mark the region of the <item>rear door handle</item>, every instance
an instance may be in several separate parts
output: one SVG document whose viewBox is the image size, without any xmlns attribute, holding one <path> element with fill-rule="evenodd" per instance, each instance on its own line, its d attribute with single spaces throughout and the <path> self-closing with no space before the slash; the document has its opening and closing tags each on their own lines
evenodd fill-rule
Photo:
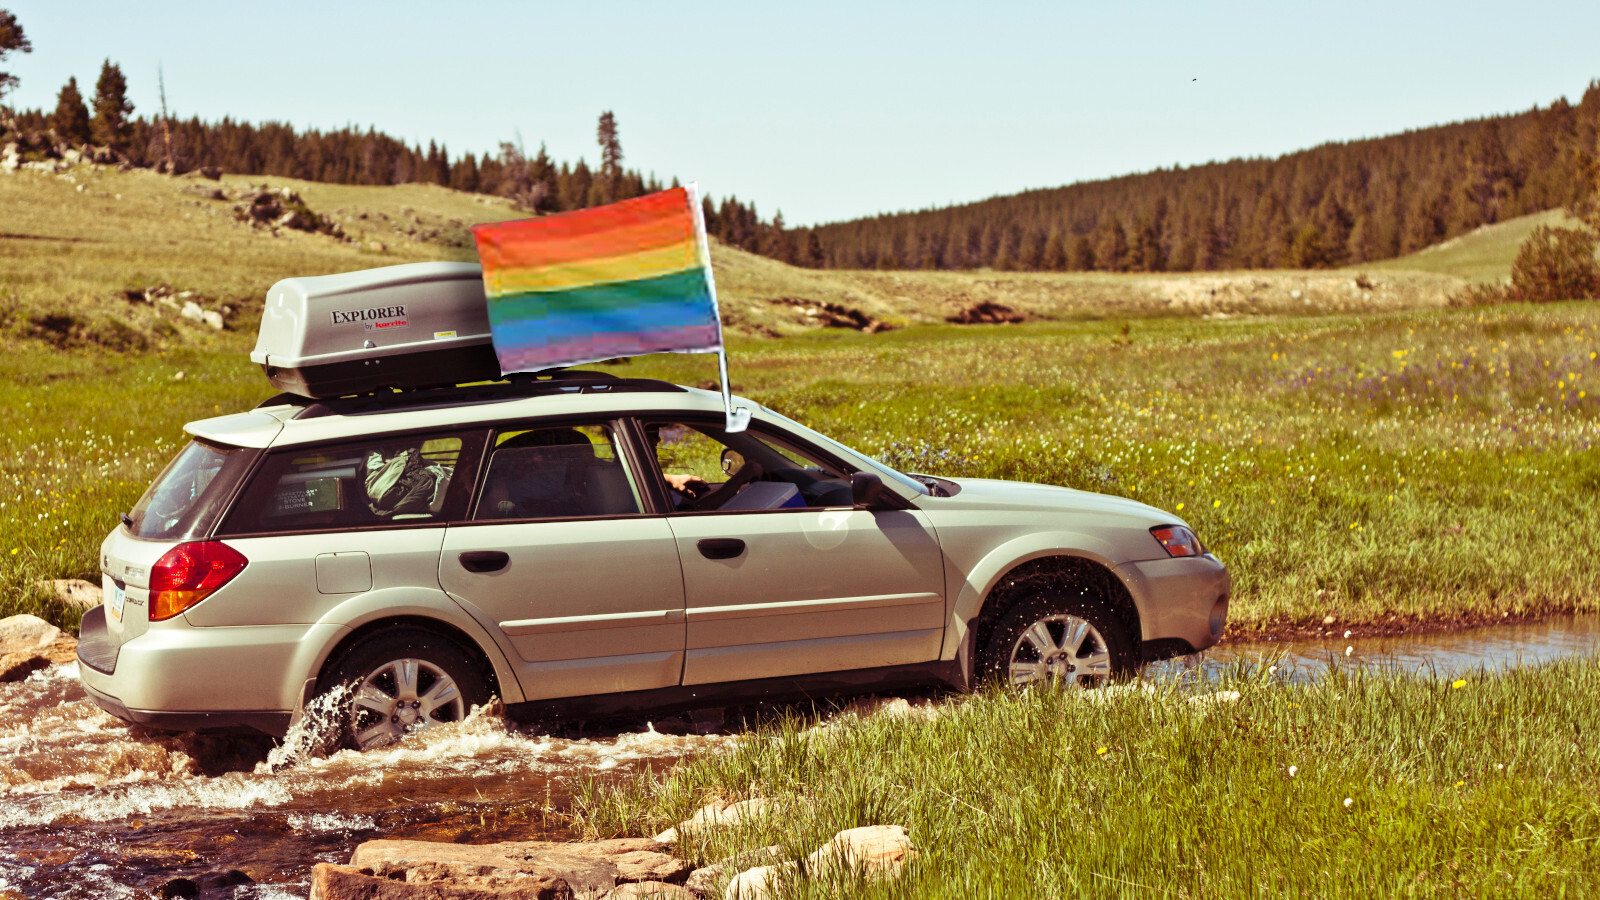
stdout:
<svg viewBox="0 0 1600 900">
<path fill-rule="evenodd" d="M 724 538 L 720 539 L 701 539 L 696 546 L 703 557 L 713 560 L 731 559 L 739 556 L 744 553 L 746 545 L 744 541 L 739 539 Z"/>
<path fill-rule="evenodd" d="M 463 568 L 471 572 L 480 573 L 494 572 L 505 568 L 509 563 L 509 554 L 501 551 L 468 551 L 459 554 L 458 559 Z"/>
</svg>

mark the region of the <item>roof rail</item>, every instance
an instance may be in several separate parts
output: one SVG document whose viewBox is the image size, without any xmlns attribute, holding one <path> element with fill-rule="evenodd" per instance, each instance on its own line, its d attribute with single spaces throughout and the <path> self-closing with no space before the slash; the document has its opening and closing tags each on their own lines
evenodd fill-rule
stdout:
<svg viewBox="0 0 1600 900">
<path fill-rule="evenodd" d="M 318 400 L 292 394 L 278 394 L 256 408 L 281 405 L 294 405 L 302 407 L 292 418 L 299 420 L 335 415 L 359 415 L 509 401 L 532 397 L 576 394 L 613 393 L 686 392 L 682 386 L 655 379 L 623 378 L 604 372 L 559 369 L 509 375 L 506 381 L 472 385 L 383 392 L 357 396 Z"/>
</svg>

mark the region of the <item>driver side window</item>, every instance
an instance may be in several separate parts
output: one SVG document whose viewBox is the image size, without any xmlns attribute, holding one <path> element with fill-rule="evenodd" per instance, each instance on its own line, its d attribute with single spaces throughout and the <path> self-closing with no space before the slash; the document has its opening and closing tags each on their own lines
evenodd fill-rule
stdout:
<svg viewBox="0 0 1600 900">
<path fill-rule="evenodd" d="M 730 512 L 851 506 L 850 474 L 776 438 L 751 431 L 728 435 L 719 425 L 701 422 L 643 422 L 645 435 L 668 491 L 670 501 L 677 512 Z"/>
</svg>

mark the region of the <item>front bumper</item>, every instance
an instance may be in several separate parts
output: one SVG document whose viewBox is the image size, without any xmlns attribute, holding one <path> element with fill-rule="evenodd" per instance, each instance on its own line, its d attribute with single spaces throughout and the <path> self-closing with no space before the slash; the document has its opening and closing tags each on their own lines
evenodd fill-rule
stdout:
<svg viewBox="0 0 1600 900">
<path fill-rule="evenodd" d="M 86 615 L 78 652 L 80 680 L 89 696 L 106 711 L 129 722 L 165 729 L 194 730 L 244 727 L 280 736 L 285 732 L 299 704 L 306 680 L 314 676 L 323 648 L 330 647 L 344 629 L 335 625 L 193 627 L 179 619 L 157 625 L 117 646 L 93 621 L 97 609 Z"/>
<path fill-rule="evenodd" d="M 1115 571 L 1128 589 L 1139 611 L 1142 641 L 1148 645 L 1187 646 L 1190 651 L 1198 651 L 1217 644 L 1226 622 L 1232 578 L 1225 566 L 1211 554 L 1196 557 L 1174 558 L 1123 563 Z"/>
</svg>

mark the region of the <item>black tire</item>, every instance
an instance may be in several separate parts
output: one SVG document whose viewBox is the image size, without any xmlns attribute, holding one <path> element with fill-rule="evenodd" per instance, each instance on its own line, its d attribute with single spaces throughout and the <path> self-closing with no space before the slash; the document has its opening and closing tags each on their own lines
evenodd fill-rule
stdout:
<svg viewBox="0 0 1600 900">
<path fill-rule="evenodd" d="M 1136 669 L 1137 657 L 1134 643 L 1109 603 L 1095 598 L 1069 597 L 1057 591 L 1045 590 L 1017 602 L 995 623 L 979 653 L 975 675 L 979 683 L 993 683 L 1021 687 L 1034 681 L 1019 681 L 1013 666 L 1036 666 L 1037 681 L 1064 681 L 1085 687 L 1096 686 L 1123 677 Z M 1055 646 L 1055 654 L 1040 654 L 1040 640 L 1023 638 L 1040 623 Z M 1075 620 L 1089 626 L 1075 652 L 1070 647 Z"/>
<path fill-rule="evenodd" d="M 452 640 L 417 629 L 406 628 L 377 633 L 352 646 L 319 680 L 318 695 L 343 688 L 348 691 L 335 708 L 337 746 L 370 749 L 391 744 L 412 729 L 459 721 L 474 707 L 489 702 L 489 680 L 481 665 Z M 376 705 L 386 696 L 397 706 L 380 715 Z M 389 716 L 385 734 L 376 730 L 384 714 Z M 400 682 L 409 672 L 410 686 Z"/>
</svg>

